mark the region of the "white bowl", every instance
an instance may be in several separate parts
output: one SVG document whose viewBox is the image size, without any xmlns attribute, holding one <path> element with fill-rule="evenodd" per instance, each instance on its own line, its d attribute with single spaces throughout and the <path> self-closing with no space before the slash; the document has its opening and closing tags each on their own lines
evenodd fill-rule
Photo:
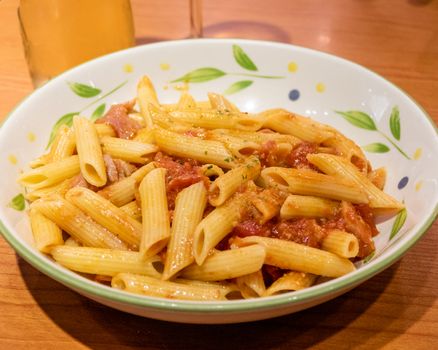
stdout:
<svg viewBox="0 0 438 350">
<path fill-rule="evenodd" d="M 99 58 L 71 70 L 54 79 L 27 97 L 9 116 L 0 131 L 0 167 L 2 171 L 0 186 L 0 228 L 5 238 L 22 257 L 42 272 L 81 294 L 106 305 L 138 315 L 164 320 L 197 323 L 229 323 L 263 319 L 298 311 L 331 299 L 351 289 L 394 263 L 424 234 L 437 215 L 438 189 L 438 143 L 436 129 L 424 110 L 410 97 L 385 79 L 358 65 L 331 55 L 290 45 L 259 41 L 203 39 L 160 43 L 137 47 Z M 375 238 L 376 252 L 372 258 L 361 264 L 355 272 L 301 291 L 266 298 L 221 302 L 192 302 L 155 298 L 131 294 L 95 283 L 60 266 L 34 248 L 26 212 L 11 208 L 11 199 L 22 191 L 15 179 L 30 161 L 43 153 L 54 123 L 65 114 L 79 111 L 89 116 L 104 102 L 107 109 L 110 104 L 129 100 L 135 96 L 137 82 L 142 75 L 149 74 L 156 87 L 161 102 L 174 102 L 179 98 L 178 83 L 170 83 L 192 71 L 198 72 L 197 78 L 204 81 L 190 84 L 190 92 L 198 99 L 206 99 L 206 92 L 222 93 L 233 86 L 229 99 L 243 110 L 250 112 L 280 106 L 333 126 L 362 146 L 371 151 L 366 154 L 374 167 L 387 166 L 388 176 L 385 191 L 406 204 L 407 216 L 400 215 L 379 225 L 381 233 Z M 93 97 L 82 97 L 73 92 L 68 83 L 81 83 L 98 88 L 102 91 Z M 374 122 L 377 130 L 370 130 L 369 118 L 365 117 L 349 121 L 336 111 L 364 111 Z M 248 57 L 233 54 L 233 45 L 238 45 Z M 400 123 L 389 116 L 398 107 Z M 81 94 L 94 94 L 86 89 Z M 210 70 L 197 70 L 206 67 Z"/>
</svg>

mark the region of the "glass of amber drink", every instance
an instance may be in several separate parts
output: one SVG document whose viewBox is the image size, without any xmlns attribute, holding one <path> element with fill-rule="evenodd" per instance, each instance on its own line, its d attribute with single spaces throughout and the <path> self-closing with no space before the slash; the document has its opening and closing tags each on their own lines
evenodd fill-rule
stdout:
<svg viewBox="0 0 438 350">
<path fill-rule="evenodd" d="M 25 54 L 34 86 L 37 87 L 67 69 L 93 58 L 115 51 L 134 46 L 134 28 L 130 0 L 20 0 L 20 6 L 18 11 Z"/>
</svg>

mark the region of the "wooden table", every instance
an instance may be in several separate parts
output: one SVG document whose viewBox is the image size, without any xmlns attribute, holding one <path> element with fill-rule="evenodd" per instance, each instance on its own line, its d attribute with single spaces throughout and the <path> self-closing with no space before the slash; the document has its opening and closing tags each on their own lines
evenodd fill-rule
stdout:
<svg viewBox="0 0 438 350">
<path fill-rule="evenodd" d="M 289 349 L 296 348 L 337 349 L 351 348 L 366 349 L 438 349 L 438 226 L 436 222 L 417 245 L 399 262 L 354 290 L 332 301 L 305 311 L 271 320 L 237 325 L 209 326 L 174 324 L 137 317 L 107 308 L 82 297 L 40 273 L 17 256 L 4 240 L 0 238 L 0 349 L 129 349 L 134 348 L 157 349 Z M 270 1 L 232 0 L 220 1 L 204 0 L 204 32 L 206 37 L 239 37 L 287 42 L 328 52 L 357 62 L 377 72 L 399 86 L 416 99 L 438 123 L 438 0 L 376 0 L 372 1 L 346 0 L 274 0 Z M 2 0 L 0 4 L 0 119 L 4 117 L 32 88 L 23 54 L 16 16 L 17 0 Z M 164 3 L 159 0 L 132 0 L 138 44 L 187 37 L 189 32 L 188 19 L 188 1 L 170 0 Z"/>
</svg>

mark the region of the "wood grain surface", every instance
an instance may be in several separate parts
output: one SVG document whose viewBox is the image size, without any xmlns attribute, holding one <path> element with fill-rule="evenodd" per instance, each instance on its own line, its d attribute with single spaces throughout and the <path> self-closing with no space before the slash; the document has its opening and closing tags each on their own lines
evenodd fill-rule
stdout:
<svg viewBox="0 0 438 350">
<path fill-rule="evenodd" d="M 234 325 L 212 326 L 174 324 L 137 317 L 110 309 L 80 296 L 40 273 L 24 261 L 0 237 L 0 349 L 277 349 L 311 348 L 316 349 L 438 349 L 438 224 L 435 223 L 416 246 L 407 253 L 399 262 L 345 295 L 319 306 L 294 314 L 270 320 Z M 335 54 L 363 65 L 375 71 L 400 87 L 420 103 L 434 120 L 438 123 L 438 0 L 226 0 L 220 1 L 204 0 L 204 33 L 206 37 L 234 37 L 271 40 L 295 44 Z M 22 98 L 33 90 L 24 58 L 16 13 L 18 0 L 0 0 L 0 119 L 4 118 Z M 189 31 L 188 1 L 172 0 L 132 0 L 138 44 L 188 37 Z"/>
</svg>

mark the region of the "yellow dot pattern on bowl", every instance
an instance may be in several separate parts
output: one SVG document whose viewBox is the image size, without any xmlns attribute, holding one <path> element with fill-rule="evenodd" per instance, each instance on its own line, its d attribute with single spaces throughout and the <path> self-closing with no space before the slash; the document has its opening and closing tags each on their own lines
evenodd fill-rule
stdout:
<svg viewBox="0 0 438 350">
<path fill-rule="evenodd" d="M 16 157 L 16 156 L 11 154 L 11 155 L 8 156 L 8 160 L 11 164 L 16 165 L 18 161 Z"/>
<path fill-rule="evenodd" d="M 422 153 L 422 148 L 417 148 L 415 152 L 414 153 L 413 158 L 414 160 L 418 160 L 421 157 Z"/>
<path fill-rule="evenodd" d="M 326 88 L 325 84 L 320 82 L 320 84 L 319 82 L 316 86 L 316 91 L 320 93 L 323 93 L 326 89 Z"/>
<path fill-rule="evenodd" d="M 298 70 L 298 66 L 296 62 L 290 62 L 288 65 L 288 71 L 292 73 L 294 73 Z"/>
<path fill-rule="evenodd" d="M 420 181 L 416 183 L 415 188 L 416 191 L 420 191 L 421 187 L 422 189 L 423 181 Z"/>
<path fill-rule="evenodd" d="M 132 73 L 134 69 L 132 65 L 128 63 L 123 66 L 123 71 L 126 73 Z"/>
<path fill-rule="evenodd" d="M 29 142 L 34 142 L 36 140 L 36 136 L 33 132 L 29 132 L 27 135 L 27 138 Z"/>
<path fill-rule="evenodd" d="M 170 69 L 170 65 L 167 63 L 161 63 L 160 65 L 160 69 L 164 71 L 166 71 Z"/>
</svg>

